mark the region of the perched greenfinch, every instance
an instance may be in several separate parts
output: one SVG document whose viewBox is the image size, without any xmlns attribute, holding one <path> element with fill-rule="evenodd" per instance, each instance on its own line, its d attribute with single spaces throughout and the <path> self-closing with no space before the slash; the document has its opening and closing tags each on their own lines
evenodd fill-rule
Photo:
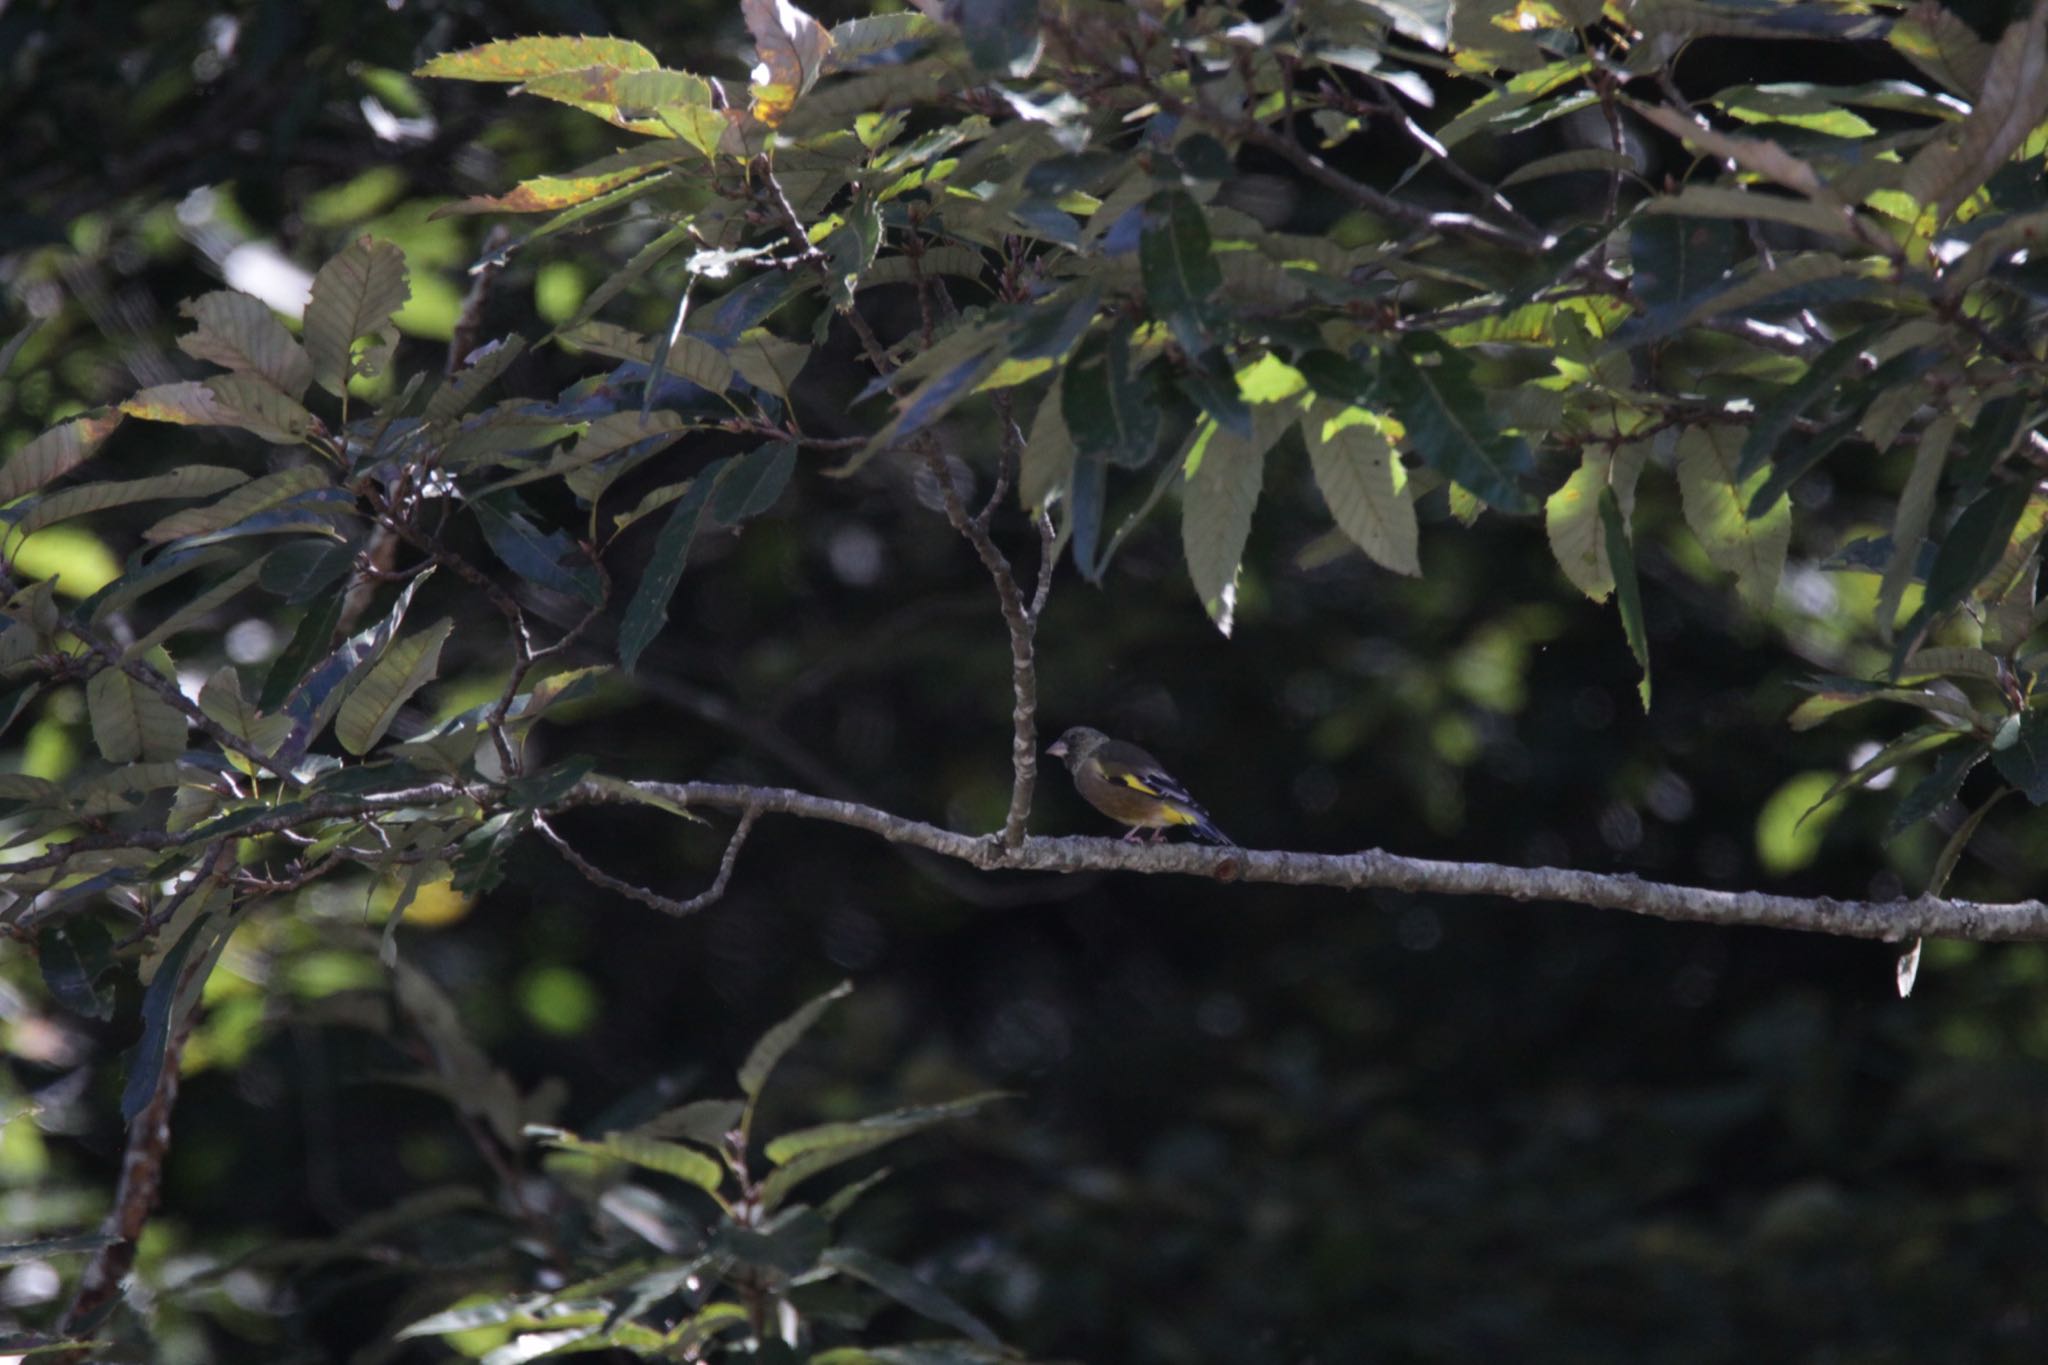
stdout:
<svg viewBox="0 0 2048 1365">
<path fill-rule="evenodd" d="M 1130 827 L 1123 839 L 1136 842 L 1142 829 L 1154 831 L 1150 841 L 1159 842 L 1167 828 L 1184 825 L 1200 838 L 1219 845 L 1235 846 L 1179 783 L 1146 751 L 1130 743 L 1114 740 L 1089 727 L 1071 727 L 1047 750 L 1050 755 L 1064 759 L 1080 794 L 1099 811 Z"/>
</svg>

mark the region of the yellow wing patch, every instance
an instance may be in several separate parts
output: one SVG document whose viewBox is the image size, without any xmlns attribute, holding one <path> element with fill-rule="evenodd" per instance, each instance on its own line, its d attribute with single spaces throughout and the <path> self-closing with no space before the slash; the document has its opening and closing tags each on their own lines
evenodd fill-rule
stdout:
<svg viewBox="0 0 2048 1365">
<path fill-rule="evenodd" d="M 1141 780 L 1136 774 L 1127 772 L 1113 774 L 1112 780 L 1147 795 L 1154 796 L 1161 796 L 1162 792 Z"/>
</svg>

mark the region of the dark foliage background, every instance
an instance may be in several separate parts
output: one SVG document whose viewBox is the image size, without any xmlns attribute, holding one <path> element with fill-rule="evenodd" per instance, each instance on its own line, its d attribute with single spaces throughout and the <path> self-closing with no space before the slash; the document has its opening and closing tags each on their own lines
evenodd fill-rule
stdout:
<svg viewBox="0 0 2048 1365">
<path fill-rule="evenodd" d="M 1912 1001 L 1894 998 L 1892 949 L 1566 909 L 1124 879 L 1033 881 L 931 868 L 858 833 L 766 819 L 722 904 L 679 923 L 592 889 L 535 840 L 490 895 L 444 906 L 400 941 L 522 1087 L 559 1077 L 572 1127 L 636 1095 L 714 1091 L 760 1029 L 844 975 L 858 990 L 789 1066 L 775 1102 L 802 1120 L 995 1085 L 1022 1095 L 994 1117 L 920 1144 L 854 1217 L 854 1240 L 908 1256 L 1033 1356 L 1093 1360 L 2038 1360 L 2048 1348 L 2048 951 L 1933 944 Z M 1138 532 L 1102 590 L 1063 577 L 1039 633 L 1046 727 L 1085 722 L 1140 740 L 1169 761 L 1241 843 L 1614 869 L 1705 884 L 1883 896 L 1918 887 L 1936 835 L 1879 844 L 1884 803 L 1862 797 L 1787 858 L 1758 854 L 1790 822 L 1769 803 L 1793 779 L 1837 764 L 1841 735 L 1784 730 L 1806 617 L 1753 621 L 1684 553 L 1647 551 L 1643 567 L 1661 691 L 1645 718 L 1620 630 L 1559 577 L 1534 523 L 1495 518 L 1473 535 L 1425 525 L 1423 579 L 1396 580 L 1355 555 L 1302 568 L 1316 498 L 1301 467 L 1256 522 L 1237 637 L 1219 638 L 1189 593 L 1170 525 Z M 487 193 L 606 150 L 595 122 L 485 86 L 415 86 L 401 75 L 435 52 L 521 32 L 616 32 L 689 69 L 738 76 L 745 31 L 726 4 L 16 4 L 0 9 L 0 123 L 9 129 L 0 261 L 6 330 L 44 320 L 0 386 L 0 444 L 12 445 L 69 410 L 186 373 L 170 343 L 179 299 L 218 287 L 229 251 L 265 244 L 306 270 L 365 230 L 400 241 L 424 297 L 406 346 L 436 355 L 488 219 L 424 220 L 449 193 Z M 774 515 L 701 546 L 645 673 L 542 736 L 627 774 L 788 783 L 967 828 L 998 823 L 1007 794 L 1007 649 L 984 575 L 908 465 L 838 482 L 800 476 Z M 254 963 L 308 1002 L 289 1020 L 220 992 L 186 1093 L 145 1271 L 164 1296 L 167 1360 L 347 1359 L 411 1310 L 404 1275 L 341 1261 L 313 1273 L 289 1309 L 237 1300 L 233 1274 L 181 1291 L 179 1265 L 330 1231 L 424 1186 L 484 1175 L 443 1105 L 391 1083 L 382 1045 L 322 1021 L 321 1000 L 368 962 L 309 934 Z M 2 966 L 0 1225 L 32 1230 L 91 1218 L 119 1155 L 117 1055 L 137 1030 L 133 998 L 105 1025 L 44 1013 L 20 956 Z M 564 818 L 563 832 L 618 874 L 687 895 L 710 876 L 723 840 L 647 811 Z M 496 284 L 487 332 L 526 326 L 618 262 L 602 231 L 522 254 Z M 1680 70 L 1703 86 L 1826 62 L 1833 80 L 1896 75 L 1882 48 L 1702 43 Z M 1958 894 L 2032 893 L 2038 824 L 2010 827 L 1957 874 Z M 86 745 L 82 715 L 51 708 L 8 738 L 12 762 L 48 765 Z M 188 432 L 126 429 L 107 461 L 143 469 L 191 458 Z M 1043 791 L 1034 829 L 1096 832 L 1101 823 L 1056 781 Z M 441 686 L 458 690 L 497 642 L 458 630 Z M 543 351 L 519 383 L 546 392 L 582 374 L 576 359 Z M 0 1278 L 0 1316 L 39 1313 L 36 1279 Z M 1384 184 L 1403 159 L 1350 143 L 1348 171 Z M 1855 508 L 1854 469 L 1800 495 Z M 1027 527 L 1012 516 L 998 534 L 1022 563 L 1036 563 Z M 348 924 L 364 907 L 325 903 L 308 916 Z M 1291 225 L 1323 227 L 1310 194 Z M 854 383 L 819 367 L 821 396 Z"/>
</svg>

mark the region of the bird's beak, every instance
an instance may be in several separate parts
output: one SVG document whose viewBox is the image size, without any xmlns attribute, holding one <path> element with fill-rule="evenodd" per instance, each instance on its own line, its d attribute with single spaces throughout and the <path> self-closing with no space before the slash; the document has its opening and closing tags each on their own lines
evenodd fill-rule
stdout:
<svg viewBox="0 0 2048 1365">
<path fill-rule="evenodd" d="M 1051 756 L 1062 758 L 1066 757 L 1068 752 L 1066 743 L 1062 740 L 1054 743 L 1047 748 L 1046 753 Z"/>
</svg>

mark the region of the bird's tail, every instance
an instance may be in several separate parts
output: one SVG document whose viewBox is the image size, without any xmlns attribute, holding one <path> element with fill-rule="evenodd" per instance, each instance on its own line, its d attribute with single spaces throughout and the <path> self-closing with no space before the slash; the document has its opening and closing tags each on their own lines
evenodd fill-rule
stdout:
<svg viewBox="0 0 2048 1365">
<path fill-rule="evenodd" d="M 1187 818 L 1187 825 L 1197 837 L 1214 844 L 1229 847 L 1237 847 L 1234 840 L 1220 830 L 1206 812 L 1198 806 L 1188 804 L 1178 807 Z"/>
</svg>

